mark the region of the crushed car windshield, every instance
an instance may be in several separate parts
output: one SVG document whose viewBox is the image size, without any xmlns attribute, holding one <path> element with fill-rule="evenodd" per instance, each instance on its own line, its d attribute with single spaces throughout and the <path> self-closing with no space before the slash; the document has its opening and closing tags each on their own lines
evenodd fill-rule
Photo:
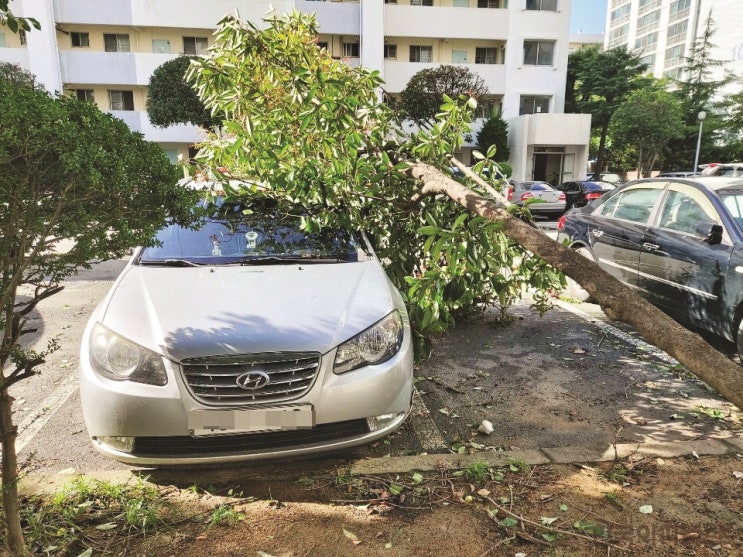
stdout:
<svg viewBox="0 0 743 557">
<path fill-rule="evenodd" d="M 178 266 L 201 265 L 267 265 L 301 263 L 338 263 L 367 259 L 360 243 L 344 230 L 327 230 L 317 234 L 307 232 L 300 229 L 300 219 L 293 217 L 280 217 L 273 215 L 246 215 L 239 211 L 217 216 L 204 218 L 196 228 L 187 228 L 172 224 L 159 231 L 155 238 L 157 245 L 143 249 L 137 262 L 144 265 Z"/>
</svg>

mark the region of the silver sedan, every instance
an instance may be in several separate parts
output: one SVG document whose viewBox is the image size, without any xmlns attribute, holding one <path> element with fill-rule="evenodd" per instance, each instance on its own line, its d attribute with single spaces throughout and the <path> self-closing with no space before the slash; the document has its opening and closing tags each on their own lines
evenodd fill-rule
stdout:
<svg viewBox="0 0 743 557">
<path fill-rule="evenodd" d="M 297 456 L 347 448 L 379 439 L 399 427 L 408 415 L 412 397 L 413 353 L 409 320 L 401 296 L 392 285 L 367 241 L 338 230 L 311 235 L 301 230 L 297 221 L 273 214 L 247 215 L 240 208 L 223 206 L 194 230 L 171 224 L 159 232 L 155 246 L 139 249 L 90 318 L 82 341 L 80 364 L 80 390 L 86 427 L 95 448 L 124 463 L 147 466 L 210 463 Z"/>
</svg>

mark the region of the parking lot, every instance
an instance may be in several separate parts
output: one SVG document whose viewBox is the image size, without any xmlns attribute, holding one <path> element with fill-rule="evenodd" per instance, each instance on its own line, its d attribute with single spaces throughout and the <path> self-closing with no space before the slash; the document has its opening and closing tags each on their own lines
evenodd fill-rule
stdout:
<svg viewBox="0 0 743 557">
<path fill-rule="evenodd" d="M 640 447 L 683 441 L 701 443 L 741 440 L 739 412 L 665 355 L 648 346 L 621 325 L 607 322 L 596 305 L 560 302 L 542 318 L 532 311 L 527 300 L 511 308 L 512 323 L 501 327 L 494 312 L 462 324 L 437 339 L 432 357 L 417 367 L 415 404 L 408 422 L 391 437 L 367 447 L 331 456 L 334 463 L 365 458 L 430 454 L 492 453 L 507 450 L 566 450 L 578 459 L 605 452 L 617 444 Z M 14 417 L 20 428 L 18 444 L 20 461 L 28 472 L 47 475 L 73 469 L 81 472 L 130 469 L 98 454 L 89 443 L 81 415 L 76 372 L 80 333 L 89 314 L 105 293 L 125 261 L 115 261 L 100 265 L 68 282 L 64 291 L 41 304 L 37 319 L 37 341 L 44 342 L 50 336 L 58 336 L 62 348 L 49 357 L 39 376 L 17 385 Z M 486 420 L 494 429 L 488 434 L 479 430 Z"/>
</svg>

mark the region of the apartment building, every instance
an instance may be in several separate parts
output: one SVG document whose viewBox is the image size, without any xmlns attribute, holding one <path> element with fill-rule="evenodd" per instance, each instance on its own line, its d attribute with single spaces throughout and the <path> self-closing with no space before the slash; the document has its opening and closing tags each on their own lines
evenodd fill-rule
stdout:
<svg viewBox="0 0 743 557">
<path fill-rule="evenodd" d="M 716 30 L 711 40 L 715 47 L 711 53 L 712 58 L 725 62 L 724 68 L 709 68 L 713 73 L 712 79 L 719 79 L 726 70 L 738 76 L 743 75 L 743 2 L 739 0 L 608 0 L 605 46 L 610 48 L 622 45 L 640 54 L 654 76 L 660 77 L 683 78 L 685 59 L 690 56 L 696 38 L 704 33 L 707 21 L 710 15 Z M 725 93 L 740 90 L 740 85 L 734 83 Z"/>
<path fill-rule="evenodd" d="M 199 130 L 187 124 L 160 129 L 150 123 L 145 110 L 148 79 L 157 66 L 183 53 L 200 55 L 211 44 L 217 23 L 224 15 L 237 13 L 242 18 L 259 24 L 271 8 L 280 13 L 292 10 L 316 14 L 320 29 L 319 43 L 333 56 L 353 66 L 359 65 L 381 72 L 386 94 L 399 95 L 415 72 L 442 64 L 463 64 L 486 80 L 491 94 L 481 105 L 469 141 L 458 155 L 469 164 L 479 126 L 492 114 L 500 113 L 509 124 L 513 178 L 563 181 L 585 177 L 591 115 L 563 114 L 567 62 L 570 45 L 569 25 L 571 0 L 209 0 L 120 0 L 114 3 L 97 0 L 11 0 L 11 9 L 17 14 L 38 18 L 43 29 L 18 36 L 0 28 L 0 60 L 16 63 L 35 74 L 51 91 L 62 91 L 93 102 L 161 146 L 171 158 L 187 154 L 190 146 L 199 141 Z"/>
</svg>

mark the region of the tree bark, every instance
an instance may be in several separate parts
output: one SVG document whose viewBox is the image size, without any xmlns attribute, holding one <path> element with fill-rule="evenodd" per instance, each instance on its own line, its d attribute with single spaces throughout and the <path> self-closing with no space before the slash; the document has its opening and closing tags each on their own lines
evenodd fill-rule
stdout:
<svg viewBox="0 0 743 557">
<path fill-rule="evenodd" d="M 737 407 L 743 410 L 743 384 L 741 367 L 715 349 L 700 336 L 684 327 L 641 297 L 630 288 L 575 251 L 553 240 L 533 226 L 510 214 L 506 209 L 487 199 L 428 165 L 417 162 L 409 168 L 408 174 L 424 183 L 420 192 L 424 195 L 446 195 L 470 211 L 491 220 L 502 221 L 504 234 L 525 249 L 540 257 L 578 283 L 588 292 L 610 319 L 621 321 L 630 325 L 649 343 L 668 353 L 699 378 Z"/>
<path fill-rule="evenodd" d="M 0 391 L 0 435 L 2 435 L 2 498 L 4 514 L 5 540 L 5 545 L 9 555 L 13 557 L 24 556 L 32 555 L 26 548 L 21 525 L 21 511 L 18 490 L 17 456 L 15 446 L 17 431 L 12 419 L 12 398 L 4 386 Z"/>
</svg>

